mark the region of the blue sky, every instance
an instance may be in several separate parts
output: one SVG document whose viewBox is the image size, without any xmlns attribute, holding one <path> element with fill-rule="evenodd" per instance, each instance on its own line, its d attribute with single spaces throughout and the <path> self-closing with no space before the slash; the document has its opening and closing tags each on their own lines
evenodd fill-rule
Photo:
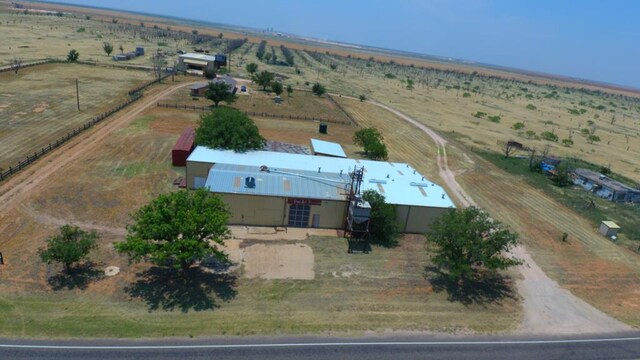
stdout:
<svg viewBox="0 0 640 360">
<path fill-rule="evenodd" d="M 65 2 L 153 13 L 258 28 L 272 27 L 274 30 L 319 38 L 463 59 L 486 63 L 607 82 L 640 88 L 640 1 L 604 0 L 535 0 L 385 0 L 230 0 L 226 1 L 164 0 L 60 0 Z"/>
</svg>

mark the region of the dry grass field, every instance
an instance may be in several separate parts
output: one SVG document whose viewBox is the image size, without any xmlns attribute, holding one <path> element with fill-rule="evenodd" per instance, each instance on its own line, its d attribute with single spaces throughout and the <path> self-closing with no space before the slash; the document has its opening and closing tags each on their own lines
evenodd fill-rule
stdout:
<svg viewBox="0 0 640 360">
<path fill-rule="evenodd" d="M 280 104 L 275 103 L 274 98 L 275 94 L 262 91 L 258 86 L 249 82 L 241 82 L 248 87 L 248 93 L 241 95 L 239 90 L 237 100 L 231 105 L 240 110 L 248 112 L 263 112 L 267 114 L 298 117 L 304 117 L 330 120 L 334 122 L 349 123 L 348 117 L 326 96 L 318 97 L 307 91 L 294 91 L 289 97 L 285 93 L 281 95 L 282 101 Z M 189 89 L 185 89 L 162 101 L 171 104 L 175 104 L 202 107 L 208 107 L 214 104 L 210 101 L 203 97 L 191 97 Z"/>
<path fill-rule="evenodd" d="M 3 291 L 0 295 L 0 334 L 7 336 L 59 337 L 63 336 L 110 337 L 187 336 L 326 333 L 331 334 L 361 334 L 368 331 L 506 332 L 517 328 L 521 315 L 518 295 L 507 288 L 498 293 L 449 294 L 440 282 L 425 280 L 425 267 L 430 264 L 422 236 L 407 236 L 396 249 L 377 249 L 368 255 L 348 255 L 344 238 L 318 237 L 292 243 L 310 247 L 314 258 L 312 280 L 274 280 L 255 278 L 250 267 L 226 275 L 201 274 L 184 283 L 170 279 L 143 264 L 133 265 L 113 252 L 112 242 L 123 240 L 129 213 L 158 194 L 175 188 L 170 184 L 183 170 L 170 166 L 170 148 L 183 129 L 195 125 L 198 113 L 152 108 L 96 145 L 95 151 L 81 155 L 78 159 L 50 176 L 15 209 L 0 213 L 8 237 L 0 242 L 8 264 L 3 269 Z M 35 251 L 59 225 L 68 222 L 99 231 L 101 236 L 99 248 L 90 255 L 94 266 L 81 271 L 72 281 L 59 275 L 57 266 L 44 266 L 36 257 Z M 294 141 L 316 135 L 317 127 L 315 123 L 295 121 L 279 122 L 256 119 L 263 133 L 270 140 Z M 326 139 L 341 142 L 351 137 L 353 126 L 340 129 L 331 127 Z M 100 272 L 108 265 L 120 266 L 121 274 L 106 279 Z M 282 126 L 291 127 L 291 133 L 274 131 Z M 462 301 L 450 301 L 449 296 L 460 296 Z M 249 245 L 270 246 L 253 240 Z"/>
<path fill-rule="evenodd" d="M 314 250 L 314 281 L 252 279 L 227 277 L 199 277 L 189 284 L 170 283 L 158 273 L 153 283 L 138 284 L 136 274 L 148 270 L 142 265 L 131 266 L 113 252 L 112 242 L 122 240 L 129 213 L 161 192 L 169 191 L 182 170 L 170 167 L 170 148 L 184 127 L 195 125 L 200 112 L 152 108 L 76 161 L 50 176 L 30 193 L 21 206 L 10 212 L 0 210 L 0 221 L 5 234 L 0 247 L 10 261 L 2 272 L 4 290 L 0 296 L 0 334 L 30 336 L 136 336 L 309 333 L 360 333 L 367 330 L 506 331 L 515 329 L 522 315 L 517 295 L 506 292 L 499 304 L 491 302 L 466 304 L 449 301 L 437 285 L 424 279 L 424 266 L 430 264 L 421 237 L 406 237 L 397 249 L 377 249 L 370 255 L 348 256 L 340 239 L 316 237 L 304 242 Z M 539 84 L 516 81 L 530 78 L 512 74 L 503 79 L 482 77 L 482 68 L 477 75 L 438 71 L 447 65 L 437 64 L 429 69 L 405 66 L 409 60 L 378 57 L 375 63 L 331 49 L 332 54 L 306 52 L 300 43 L 294 47 L 296 67 L 277 66 L 259 61 L 251 44 L 244 44 L 231 68 L 234 75 L 245 75 L 244 64 L 255 61 L 260 67 L 289 77 L 284 83 L 301 89 L 319 81 L 331 92 L 346 96 L 335 98 L 363 126 L 375 126 L 382 131 L 393 161 L 408 162 L 437 183 L 436 147 L 428 137 L 388 111 L 346 97 L 364 95 L 404 112 L 447 137 L 449 165 L 458 175 L 459 181 L 478 204 L 515 229 L 540 266 L 561 285 L 603 311 L 634 326 L 640 327 L 640 256 L 597 235 L 594 225 L 549 195 L 473 154 L 478 150 L 499 152 L 503 142 L 512 138 L 540 151 L 548 146 L 552 155 L 577 157 L 602 166 L 640 183 L 640 99 L 563 87 L 556 80 L 540 79 Z M 0 14 L 0 31 L 10 39 L 0 50 L 0 64 L 18 54 L 26 59 L 65 56 L 69 48 L 77 48 L 86 58 L 109 62 L 101 49 L 102 40 L 131 47 L 144 41 L 109 22 L 114 13 L 99 11 L 94 19 Z M 73 222 L 102 233 L 101 247 L 92 256 L 98 270 L 108 265 L 120 265 L 122 274 L 114 278 L 89 277 L 84 284 L 51 284 L 48 279 L 56 279 L 56 268 L 43 266 L 35 256 L 36 250 L 59 224 Z M 330 102 L 297 92 L 281 106 L 274 105 L 266 94 L 258 92 L 240 98 L 236 106 L 251 111 L 280 111 L 284 114 L 343 116 Z M 319 137 L 316 122 L 255 118 L 257 124 L 268 139 L 307 145 L 309 137 Z M 320 138 L 341 143 L 349 155 L 361 156 L 351 141 L 355 126 L 329 124 L 329 135 Z M 191 45 L 168 39 L 149 39 L 148 49 L 155 49 L 161 41 L 170 50 Z M 164 99 L 202 105 L 209 102 L 191 100 L 186 90 Z M 128 14 L 117 19 L 134 23 L 140 19 Z M 558 141 L 543 140 L 544 131 L 558 136 Z M 590 143 L 585 132 L 599 136 L 601 141 Z M 558 240 L 563 231 L 570 234 L 568 244 Z M 31 113 L 43 100 L 37 100 L 27 106 Z M 149 64 L 149 57 L 136 59 L 133 64 Z M 277 47 L 279 43 L 269 38 L 268 48 Z M 573 145 L 563 146 L 562 139 L 572 139 Z M 413 89 L 407 89 L 407 78 L 415 82 Z M 0 105 L 11 97 L 0 97 Z"/>
<path fill-rule="evenodd" d="M 18 74 L 11 72 L 0 73 L 0 82 L 3 86 L 0 95 L 0 168 L 6 168 L 43 147 L 101 113 L 126 100 L 128 90 L 152 79 L 151 75 L 145 71 L 125 70 L 74 64 L 49 64 L 20 70 Z M 81 111 L 77 111 L 75 78 L 79 79 Z"/>
</svg>

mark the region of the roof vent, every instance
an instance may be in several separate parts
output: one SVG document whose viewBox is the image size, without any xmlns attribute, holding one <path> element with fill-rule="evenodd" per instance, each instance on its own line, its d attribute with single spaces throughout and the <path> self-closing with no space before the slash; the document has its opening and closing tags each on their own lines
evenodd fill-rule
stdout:
<svg viewBox="0 0 640 360">
<path fill-rule="evenodd" d="M 255 188 L 256 184 L 256 179 L 253 177 L 246 177 L 245 180 L 245 187 L 248 188 L 252 189 Z"/>
</svg>

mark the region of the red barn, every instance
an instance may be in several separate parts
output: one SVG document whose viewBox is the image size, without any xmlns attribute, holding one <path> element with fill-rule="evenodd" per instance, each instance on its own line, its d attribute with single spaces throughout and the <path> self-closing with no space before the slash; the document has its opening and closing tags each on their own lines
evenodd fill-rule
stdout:
<svg viewBox="0 0 640 360">
<path fill-rule="evenodd" d="M 172 162 L 173 166 L 186 166 L 186 160 L 193 150 L 195 146 L 195 133 L 194 129 L 189 128 L 185 129 L 185 130 L 177 141 L 172 150 Z"/>
</svg>

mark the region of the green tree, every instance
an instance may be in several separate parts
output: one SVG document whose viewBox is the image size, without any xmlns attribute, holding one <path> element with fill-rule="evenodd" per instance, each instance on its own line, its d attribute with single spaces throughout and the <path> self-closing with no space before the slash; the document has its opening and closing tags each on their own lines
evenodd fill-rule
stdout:
<svg viewBox="0 0 640 360">
<path fill-rule="evenodd" d="M 257 72 L 258 68 L 258 64 L 254 63 L 250 63 L 246 65 L 246 69 L 250 74 L 252 76 Z"/>
<path fill-rule="evenodd" d="M 368 143 L 364 146 L 364 150 L 367 155 L 370 159 L 377 160 L 388 160 L 388 151 L 385 144 L 380 141 L 376 142 L 372 142 Z"/>
<path fill-rule="evenodd" d="M 221 260 L 227 260 L 227 256 L 221 249 L 229 235 L 227 224 L 229 216 L 229 211 L 226 205 L 217 195 L 212 194 L 203 188 L 195 191 L 183 190 L 160 195 L 150 203 L 137 210 L 132 216 L 133 223 L 127 226 L 128 234 L 125 241 L 116 243 L 115 248 L 118 252 L 129 255 L 131 260 L 135 262 L 148 259 L 158 265 L 169 265 L 175 269 L 184 272 L 190 268 L 193 263 L 212 255 Z"/>
<path fill-rule="evenodd" d="M 79 57 L 79 53 L 75 49 L 71 49 L 73 50 L 70 50 L 67 57 L 67 61 L 71 62 L 75 62 L 77 61 Z"/>
<path fill-rule="evenodd" d="M 321 96 L 326 93 L 326 90 L 324 86 L 319 83 L 316 82 L 312 87 L 312 91 L 315 95 L 320 96 Z"/>
<path fill-rule="evenodd" d="M 555 169 L 555 173 L 551 179 L 557 186 L 562 187 L 567 186 L 571 184 L 571 175 L 570 177 L 571 170 L 569 166 L 566 162 L 560 163 Z"/>
<path fill-rule="evenodd" d="M 237 98 L 237 96 L 231 92 L 231 85 L 221 81 L 219 82 L 213 82 L 209 84 L 207 89 L 205 92 L 205 97 L 210 100 L 214 102 L 214 106 L 218 106 L 219 102 L 223 101 L 229 104 L 234 103 Z"/>
<path fill-rule="evenodd" d="M 266 140 L 261 136 L 257 127 L 252 120 L 243 113 L 236 109 L 224 107 L 218 107 L 213 109 L 211 113 L 203 114 L 200 119 L 198 128 L 196 130 L 196 143 L 200 145 L 215 148 L 229 149 L 239 152 L 244 152 L 250 150 L 259 150 L 263 148 Z"/>
<path fill-rule="evenodd" d="M 76 226 L 64 225 L 59 229 L 59 233 L 50 237 L 47 241 L 47 247 L 38 249 L 38 253 L 43 262 L 48 264 L 54 262 L 62 263 L 65 273 L 69 273 L 73 264 L 81 260 L 86 258 L 89 252 L 97 247 L 97 242 L 98 236 L 96 232 L 87 232 L 82 230 Z"/>
<path fill-rule="evenodd" d="M 428 242 L 436 245 L 435 254 L 433 261 L 438 267 L 446 269 L 449 280 L 462 281 L 482 276 L 485 272 L 494 273 L 512 266 L 522 264 L 521 260 L 507 256 L 508 251 L 518 244 L 518 235 L 510 231 L 498 221 L 492 220 L 486 212 L 475 207 L 451 209 L 432 223 L 430 231 L 427 235 Z"/>
<path fill-rule="evenodd" d="M 381 245 L 387 247 L 392 247 L 398 244 L 399 229 L 394 205 L 386 203 L 384 195 L 381 194 L 374 190 L 364 190 L 362 197 L 371 205 L 371 215 L 369 224 L 369 228 L 371 243 Z"/>
<path fill-rule="evenodd" d="M 274 74 L 268 71 L 261 71 L 260 73 L 254 74 L 253 79 L 254 82 L 259 85 L 262 86 L 264 91 L 266 91 L 266 88 L 270 86 L 274 79 Z"/>
<path fill-rule="evenodd" d="M 366 96 L 364 95 L 359 95 L 359 99 L 362 103 L 363 102 L 366 100 Z"/>
<path fill-rule="evenodd" d="M 381 142 L 383 139 L 383 137 L 379 130 L 373 127 L 365 128 L 359 130 L 355 132 L 353 136 L 353 140 L 354 144 L 364 147 L 367 143 L 374 142 Z"/>
<path fill-rule="evenodd" d="M 407 78 L 406 81 L 406 89 L 411 90 L 415 89 L 414 88 L 414 83 L 415 83 L 413 79 L 409 78 Z"/>
<path fill-rule="evenodd" d="M 211 80 L 216 78 L 216 74 L 215 70 L 209 68 L 205 68 L 203 72 L 203 75 L 206 79 Z"/>
<path fill-rule="evenodd" d="M 289 98 L 294 91 L 293 87 L 291 85 L 287 85 L 286 91 L 287 91 L 288 96 Z"/>
<path fill-rule="evenodd" d="M 388 159 L 388 151 L 385 144 L 384 145 L 382 134 L 375 128 L 371 127 L 359 130 L 353 135 L 353 140 L 356 145 L 362 146 L 365 153 L 369 158 L 376 160 L 384 160 Z"/>
<path fill-rule="evenodd" d="M 103 45 L 103 49 L 104 51 L 107 55 L 108 57 L 113 51 L 113 45 L 108 42 L 104 42 Z"/>
<path fill-rule="evenodd" d="M 284 88 L 282 83 L 278 81 L 274 81 L 271 86 L 272 90 L 275 94 L 279 96 L 283 92 Z"/>
</svg>

